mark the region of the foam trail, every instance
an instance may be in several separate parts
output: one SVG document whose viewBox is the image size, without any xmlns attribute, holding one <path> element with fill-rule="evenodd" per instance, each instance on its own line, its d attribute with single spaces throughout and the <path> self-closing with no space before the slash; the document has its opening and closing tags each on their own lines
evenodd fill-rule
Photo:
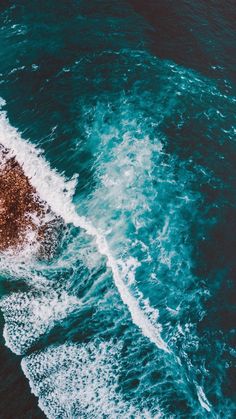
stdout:
<svg viewBox="0 0 236 419">
<path fill-rule="evenodd" d="M 199 402 L 203 408 L 209 412 L 211 411 L 211 406 L 201 386 L 197 385 L 196 386 L 197 390 L 197 394 Z"/>
<path fill-rule="evenodd" d="M 133 321 L 142 331 L 143 335 L 149 338 L 158 348 L 163 350 L 167 352 L 170 352 L 166 344 L 160 335 L 161 328 L 160 325 L 154 325 L 148 317 L 144 313 L 141 309 L 139 305 L 138 301 L 130 292 L 128 288 L 122 279 L 120 275 L 119 268 L 115 259 L 110 252 L 109 247 L 106 240 L 103 235 L 99 233 L 95 227 L 84 218 L 77 216 L 74 221 L 74 224 L 80 227 L 85 229 L 87 233 L 95 238 L 98 250 L 102 255 L 106 256 L 107 260 L 107 266 L 111 268 L 115 284 L 118 290 L 122 300 L 127 306 L 130 312 Z"/>
<path fill-rule="evenodd" d="M 111 253 L 107 242 L 104 236 L 84 217 L 77 214 L 75 207 L 72 202 L 76 180 L 74 179 L 65 182 L 64 178 L 51 168 L 42 156 L 40 156 L 40 150 L 37 150 L 33 145 L 22 139 L 20 135 L 16 129 L 10 125 L 5 112 L 3 110 L 0 114 L 0 141 L 6 148 L 10 148 L 12 155 L 16 155 L 19 163 L 23 166 L 26 176 L 30 178 L 32 184 L 37 191 L 41 199 L 47 202 L 55 213 L 63 218 L 66 223 L 70 223 L 77 227 L 84 229 L 87 234 L 95 238 L 96 244 L 99 251 L 106 259 L 107 266 L 111 269 L 116 287 L 124 304 L 128 307 L 132 320 L 136 326 L 140 328 L 144 336 L 146 337 L 160 349 L 167 352 L 171 352 L 160 334 L 161 330 L 161 325 L 153 323 L 148 316 L 144 313 L 135 297 L 131 294 L 120 273 L 118 263 Z"/>
<path fill-rule="evenodd" d="M 61 321 L 78 308 L 81 303 L 79 299 L 73 296 L 68 295 L 65 291 L 59 293 L 48 288 L 47 291 L 43 293 L 36 293 L 36 291 L 26 293 L 22 292 L 13 293 L 1 300 L 0 305 L 5 321 L 3 335 L 7 345 L 12 351 L 18 355 L 22 355 L 36 343 L 38 339 L 48 331 L 52 329 L 57 322 Z"/>
<path fill-rule="evenodd" d="M 149 412 L 146 408 L 140 410 L 130 402 L 124 400 L 120 391 L 118 382 L 120 365 L 119 362 L 119 355 L 120 351 L 116 344 L 112 342 L 89 342 L 91 343 L 81 345 L 69 343 L 57 346 L 52 346 L 40 352 L 36 352 L 26 357 L 22 361 L 22 368 L 31 385 L 32 392 L 39 397 L 39 406 L 45 413 L 49 419 L 64 418 L 77 418 L 81 417 L 86 418 L 108 417 L 114 419 L 121 419 L 125 416 L 129 418 L 149 419 L 153 418 L 157 419 L 163 417 L 160 409 L 156 406 L 157 413 Z"/>
</svg>

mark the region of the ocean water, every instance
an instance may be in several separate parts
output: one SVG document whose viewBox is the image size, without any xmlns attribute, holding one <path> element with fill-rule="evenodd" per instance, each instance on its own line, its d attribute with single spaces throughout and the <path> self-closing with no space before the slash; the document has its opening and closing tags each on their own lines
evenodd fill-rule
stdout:
<svg viewBox="0 0 236 419">
<path fill-rule="evenodd" d="M 235 264 L 236 226 L 235 59 L 235 2 L 152 1 L 80 0 L 38 2 L 37 1 L 1 1 L 0 68 L 1 111 L 0 116 L 0 143 L 11 149 L 39 194 L 64 221 L 66 227 L 55 257 L 49 261 L 38 260 L 28 247 L 18 255 L 0 254 L 1 357 L 0 419 L 50 418 L 54 419 L 101 418 L 235 418 Z"/>
</svg>

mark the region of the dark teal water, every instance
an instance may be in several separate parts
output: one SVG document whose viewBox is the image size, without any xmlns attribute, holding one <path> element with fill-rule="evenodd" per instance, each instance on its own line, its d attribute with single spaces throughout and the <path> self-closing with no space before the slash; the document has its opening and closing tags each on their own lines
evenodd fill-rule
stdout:
<svg viewBox="0 0 236 419">
<path fill-rule="evenodd" d="M 0 142 L 13 149 L 38 192 L 64 220 L 66 228 L 58 253 L 51 262 L 38 261 L 28 248 L 19 256 L 0 255 L 2 327 L 0 416 L 5 418 L 81 418 L 233 418 L 235 414 L 235 267 L 236 223 L 235 66 L 235 2 L 151 1 L 54 1 L 40 2 L 23 0 L 1 2 L 1 82 L 2 111 L 0 117 Z"/>
</svg>

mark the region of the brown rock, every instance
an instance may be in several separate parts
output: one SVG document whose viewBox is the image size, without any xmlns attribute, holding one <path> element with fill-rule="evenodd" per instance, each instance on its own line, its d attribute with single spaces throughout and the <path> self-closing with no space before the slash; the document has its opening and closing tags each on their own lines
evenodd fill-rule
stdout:
<svg viewBox="0 0 236 419">
<path fill-rule="evenodd" d="M 0 144 L 0 252 L 8 250 L 18 251 L 28 243 L 32 245 L 36 242 L 40 243 L 40 256 L 44 258 L 50 258 L 54 252 L 59 238 L 58 232 L 62 223 L 60 219 L 53 214 L 48 204 L 40 199 L 35 189 L 31 184 L 15 157 L 11 157 L 9 151 Z M 47 220 L 50 215 L 50 221 Z"/>
</svg>

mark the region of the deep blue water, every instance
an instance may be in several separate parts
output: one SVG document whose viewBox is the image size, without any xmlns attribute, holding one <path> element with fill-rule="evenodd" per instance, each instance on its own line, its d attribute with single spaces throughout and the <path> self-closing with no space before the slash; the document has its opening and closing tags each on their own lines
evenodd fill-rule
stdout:
<svg viewBox="0 0 236 419">
<path fill-rule="evenodd" d="M 137 1 L 79 0 L 38 2 L 22 0 L 1 2 L 0 94 L 3 99 L 0 120 L 0 143 L 13 149 L 39 194 L 65 222 L 66 228 L 58 253 L 50 262 L 38 261 L 30 251 L 18 256 L 0 255 L 2 325 L 1 362 L 0 418 L 47 418 L 235 418 L 235 265 L 236 225 L 235 60 L 235 21 L 236 7 L 233 1 Z"/>
</svg>

